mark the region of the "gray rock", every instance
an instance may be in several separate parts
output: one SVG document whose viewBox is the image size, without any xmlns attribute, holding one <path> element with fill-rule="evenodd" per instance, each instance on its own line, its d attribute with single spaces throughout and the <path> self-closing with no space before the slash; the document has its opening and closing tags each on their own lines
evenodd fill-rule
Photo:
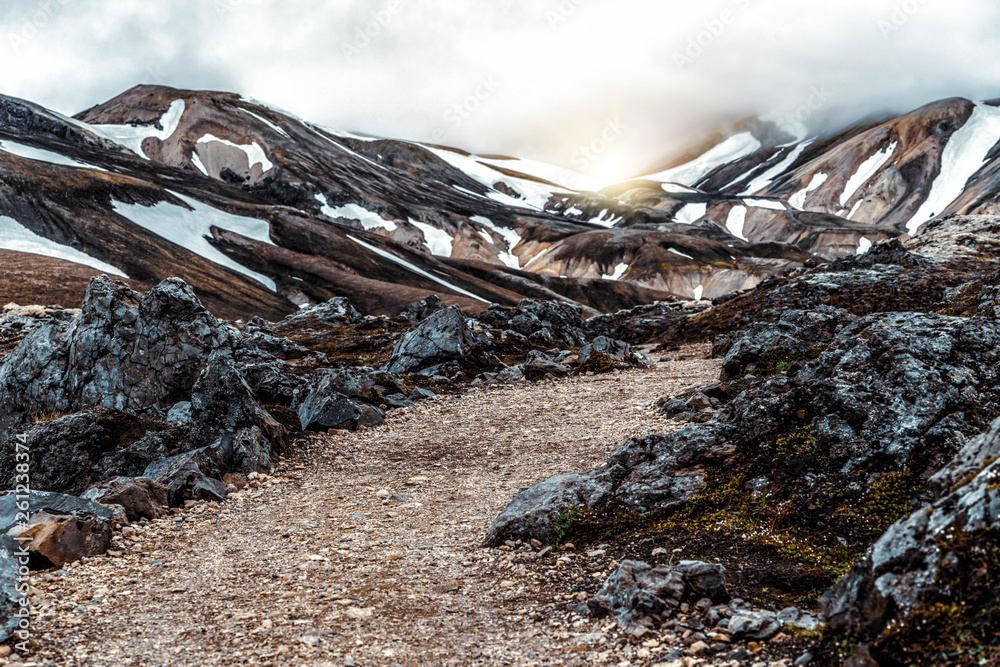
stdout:
<svg viewBox="0 0 1000 667">
<path fill-rule="evenodd" d="M 598 593 L 588 601 L 591 613 L 597 616 L 610 614 L 614 616 L 621 627 L 628 628 L 645 616 L 655 614 L 671 614 L 684 602 L 713 597 L 720 600 L 728 598 L 724 582 L 724 571 L 721 565 L 689 561 L 685 561 L 676 566 L 663 565 L 655 567 L 636 561 L 626 561 L 607 578 Z M 710 590 L 711 595 L 706 595 L 705 590 Z M 709 599 L 706 608 L 712 603 Z"/>
<path fill-rule="evenodd" d="M 456 306 L 451 306 L 435 313 L 405 334 L 401 340 L 395 345 L 391 356 L 386 366 L 386 370 L 391 373 L 411 373 L 436 363 L 461 359 L 474 347 L 475 341 L 467 326 L 465 317 Z"/>
<path fill-rule="evenodd" d="M 553 377 L 565 377 L 573 374 L 573 370 L 569 366 L 558 362 L 537 351 L 532 351 L 529 355 L 528 361 L 522 366 L 522 373 L 525 378 L 533 381 L 541 379 L 549 375 Z"/>
<path fill-rule="evenodd" d="M 747 639 L 765 641 L 774 637 L 783 627 L 775 614 L 771 612 L 740 610 L 729 620 L 728 631 L 731 637 L 738 639 Z"/>
<path fill-rule="evenodd" d="M 363 321 L 364 317 L 354 308 L 347 298 L 337 297 L 321 304 L 303 308 L 287 317 L 279 323 L 279 327 L 298 326 L 308 326 L 310 320 L 333 326 L 345 326 Z"/>
<path fill-rule="evenodd" d="M 190 401 L 181 401 L 171 407 L 167 414 L 166 421 L 168 424 L 177 425 L 187 424 L 191 419 L 191 411 L 192 407 Z"/>
<path fill-rule="evenodd" d="M 598 336 L 591 342 L 582 347 L 578 355 L 580 365 L 585 364 L 595 352 L 603 354 L 615 362 L 616 367 L 650 367 L 655 365 L 646 355 L 633 349 L 629 344 L 603 336 Z"/>
</svg>

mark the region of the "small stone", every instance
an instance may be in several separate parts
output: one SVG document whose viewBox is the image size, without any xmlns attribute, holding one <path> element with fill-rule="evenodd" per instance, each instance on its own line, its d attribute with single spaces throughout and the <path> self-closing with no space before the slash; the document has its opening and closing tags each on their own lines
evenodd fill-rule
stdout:
<svg viewBox="0 0 1000 667">
<path fill-rule="evenodd" d="M 794 663 L 795 666 L 801 665 L 805 665 L 810 664 L 813 660 L 813 656 L 809 651 L 798 657 Z"/>
<path fill-rule="evenodd" d="M 542 558 L 551 554 L 553 550 L 551 546 L 548 546 L 538 552 L 537 557 L 538 558 Z"/>
<path fill-rule="evenodd" d="M 391 492 L 386 489 L 381 489 L 376 492 L 376 497 L 383 498 L 387 498 L 391 496 Z"/>
<path fill-rule="evenodd" d="M 697 641 L 688 648 L 688 653 L 692 655 L 699 655 L 708 652 L 710 649 L 709 645 L 703 641 Z"/>
</svg>

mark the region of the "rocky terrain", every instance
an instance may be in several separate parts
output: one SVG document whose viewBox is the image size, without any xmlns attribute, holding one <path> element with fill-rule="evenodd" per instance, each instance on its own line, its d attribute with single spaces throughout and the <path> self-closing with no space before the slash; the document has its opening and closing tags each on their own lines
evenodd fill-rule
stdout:
<svg viewBox="0 0 1000 667">
<path fill-rule="evenodd" d="M 1000 520 L 1000 223 L 991 210 L 995 106 L 952 100 L 825 138 L 787 138 L 759 124 L 643 180 L 604 187 L 536 163 L 333 131 L 237 95 L 139 87 L 70 119 L 23 101 L 0 98 L 0 245 L 10 303 L 0 311 L 0 571 L 1 662 L 20 664 L 380 664 L 853 665 L 995 664 L 999 662 Z"/>
</svg>

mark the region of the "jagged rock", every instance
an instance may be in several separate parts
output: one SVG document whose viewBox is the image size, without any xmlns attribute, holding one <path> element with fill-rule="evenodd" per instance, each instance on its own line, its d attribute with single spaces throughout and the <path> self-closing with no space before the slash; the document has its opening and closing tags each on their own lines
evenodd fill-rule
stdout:
<svg viewBox="0 0 1000 667">
<path fill-rule="evenodd" d="M 120 505 L 131 523 L 145 518 L 151 520 L 161 518 L 167 515 L 165 508 L 169 502 L 169 487 L 146 478 L 133 478 L 119 477 L 99 484 L 88 489 L 81 497 L 106 505 Z"/>
<path fill-rule="evenodd" d="M 480 313 L 476 319 L 481 323 L 494 328 L 511 330 L 527 338 L 533 342 L 551 346 L 561 342 L 571 346 L 581 346 L 587 342 L 582 315 L 583 311 L 579 305 L 555 301 L 539 301 L 531 299 L 523 299 L 513 308 L 494 305 Z"/>
<path fill-rule="evenodd" d="M 115 523 L 115 513 L 112 509 L 83 498 L 56 493 L 32 491 L 26 498 L 29 509 L 25 512 L 19 505 L 22 501 L 13 492 L 0 497 L 0 532 L 8 533 L 15 537 L 31 538 L 24 542 L 25 548 L 34 556 L 33 561 L 43 567 L 53 565 L 59 566 L 86 556 L 98 555 L 107 549 Z M 25 513 L 29 520 L 24 524 L 22 517 Z"/>
<path fill-rule="evenodd" d="M 115 476 L 138 474 L 149 461 L 136 454 L 143 448 L 143 443 L 130 454 L 131 448 L 149 434 L 163 432 L 169 428 L 168 424 L 144 419 L 115 410 L 99 409 L 26 425 L 21 430 L 21 441 L 9 437 L 0 447 L 0 485 L 13 489 L 16 484 L 16 451 L 30 451 L 32 470 L 32 483 L 35 487 L 52 491 L 82 491 L 88 484 Z"/>
<path fill-rule="evenodd" d="M 297 407 L 302 430 L 323 430 L 334 428 L 356 429 L 359 425 L 372 426 L 382 423 L 383 415 L 379 409 L 366 403 L 380 400 L 378 382 L 384 382 L 396 388 L 404 388 L 395 378 L 369 368 L 322 370 L 314 374 L 309 384 L 303 391 L 304 397 Z"/>
<path fill-rule="evenodd" d="M 850 503 L 864 503 L 870 486 L 886 474 L 925 480 L 946 465 L 963 445 L 986 427 L 987 421 L 1000 412 L 1000 329 L 988 321 L 914 313 L 893 313 L 868 316 L 839 330 L 827 350 L 792 377 L 747 381 L 741 392 L 707 421 L 674 433 L 631 439 L 610 456 L 606 465 L 590 472 L 552 478 L 520 493 L 489 528 L 488 542 L 534 538 L 549 542 L 549 520 L 572 506 L 606 503 L 637 514 L 676 507 L 700 492 L 709 474 L 718 475 L 717 486 L 744 469 L 760 466 L 774 472 L 765 483 L 766 491 L 776 497 L 798 497 L 794 520 L 807 527 L 835 519 L 824 508 L 819 488 L 835 489 Z"/>
<path fill-rule="evenodd" d="M 465 318 L 457 307 L 452 306 L 433 314 L 419 325 L 408 331 L 395 346 L 386 367 L 389 373 L 411 373 L 432 364 L 464 358 L 475 345 L 475 339 L 469 331 Z"/>
<path fill-rule="evenodd" d="M 850 631 L 863 640 L 860 646 L 880 664 L 895 660 L 913 646 L 912 632 L 921 632 L 921 626 L 934 627 L 945 617 L 949 628 L 959 633 L 963 627 L 978 628 L 982 619 L 1000 612 L 1000 485 L 1000 420 L 995 421 L 985 433 L 966 447 L 955 463 L 936 479 L 939 484 L 955 481 L 932 506 L 922 508 L 891 526 L 850 573 L 822 596 L 820 603 L 825 619 L 838 634 Z M 937 641 L 955 640 L 944 636 Z"/>
<path fill-rule="evenodd" d="M 633 367 L 649 367 L 655 364 L 643 353 L 636 351 L 627 343 L 602 336 L 598 336 L 591 342 L 583 346 L 578 355 L 580 365 L 584 367 L 595 353 L 603 355 L 612 361 L 616 367 L 628 368 Z"/>
<path fill-rule="evenodd" d="M 418 324 L 440 310 L 444 309 L 446 306 L 437 295 L 430 295 L 424 299 L 410 304 L 399 316 L 413 324 Z"/>
<path fill-rule="evenodd" d="M 416 401 L 421 400 L 425 400 L 431 398 L 433 398 L 437 395 L 426 389 L 418 387 L 412 390 L 409 395 L 410 400 Z"/>
<path fill-rule="evenodd" d="M 190 401 L 181 401 L 172 406 L 168 412 L 165 420 L 168 424 L 177 425 L 187 424 L 191 419 L 191 412 L 192 406 Z"/>
<path fill-rule="evenodd" d="M 413 407 L 414 403 L 401 393 L 391 394 L 386 396 L 382 399 L 387 406 L 391 409 L 406 408 Z"/>
<path fill-rule="evenodd" d="M 722 601 L 728 599 L 724 578 L 724 570 L 721 565 L 690 561 L 683 561 L 675 566 L 662 565 L 655 567 L 636 561 L 625 561 L 605 581 L 598 593 L 588 601 L 590 612 L 596 616 L 612 614 L 622 628 L 628 628 L 644 616 L 656 614 L 668 615 L 678 608 L 683 601 L 707 597 Z"/>
<path fill-rule="evenodd" d="M 308 326 L 310 320 L 314 320 L 330 326 L 345 326 L 357 323 L 365 319 L 353 306 L 347 298 L 337 297 L 324 303 L 304 308 L 286 317 L 278 326 L 284 328 L 291 326 Z"/>
<path fill-rule="evenodd" d="M 532 351 L 529 355 L 528 361 L 523 365 L 522 370 L 523 376 L 527 379 L 533 381 L 541 379 L 549 375 L 553 377 L 563 377 L 571 375 L 574 371 L 567 365 L 559 362 L 538 351 Z"/>
<path fill-rule="evenodd" d="M 826 306 L 821 306 L 809 311 L 794 310 L 783 312 L 776 323 L 757 323 L 731 337 L 725 337 L 715 343 L 714 352 L 725 354 L 723 365 L 723 377 L 738 377 L 747 372 L 764 375 L 787 369 L 793 362 L 807 361 L 819 355 L 831 341 L 837 329 L 858 319 L 846 311 Z M 777 367 L 784 362 L 784 368 Z"/>
<path fill-rule="evenodd" d="M 0 434 L 31 416 L 55 412 L 67 413 L 98 407 L 138 413 L 151 408 L 164 408 L 187 396 L 211 351 L 231 347 L 238 332 L 220 323 L 202 305 L 190 287 L 178 279 L 167 279 L 142 296 L 125 285 L 102 276 L 91 279 L 80 314 L 69 322 L 48 323 L 27 336 L 0 366 Z"/>
<path fill-rule="evenodd" d="M 205 473 L 218 478 L 228 472 L 269 472 L 273 460 L 286 446 L 287 431 L 262 407 L 228 355 L 216 353 L 209 359 L 209 363 L 198 379 L 192 391 L 191 441 L 193 445 L 207 447 L 217 459 L 217 464 Z"/>
</svg>

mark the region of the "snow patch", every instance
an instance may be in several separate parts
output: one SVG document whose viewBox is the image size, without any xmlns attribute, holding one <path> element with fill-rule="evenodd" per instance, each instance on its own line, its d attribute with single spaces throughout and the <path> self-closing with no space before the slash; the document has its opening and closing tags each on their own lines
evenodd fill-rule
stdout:
<svg viewBox="0 0 1000 667">
<path fill-rule="evenodd" d="M 748 209 L 744 206 L 734 206 L 729 212 L 726 223 L 726 227 L 731 234 L 745 241 L 747 240 L 744 234 L 745 222 Z"/>
<path fill-rule="evenodd" d="M 853 220 L 854 216 L 864 201 L 864 199 L 859 199 L 854 205 L 851 210 L 845 218 L 849 220 Z"/>
<path fill-rule="evenodd" d="M 684 224 L 693 224 L 706 215 L 708 206 L 707 203 L 701 203 L 697 204 L 688 204 L 681 208 L 674 216 L 673 222 Z"/>
<path fill-rule="evenodd" d="M 848 180 L 840 199 L 840 205 L 845 208 L 848 202 L 854 197 L 864 184 L 868 182 L 891 158 L 897 146 L 897 142 L 892 142 L 889 146 L 873 155 L 860 165 L 856 173 Z"/>
<path fill-rule="evenodd" d="M 704 285 L 700 285 L 694 289 L 694 301 L 701 301 L 704 293 Z"/>
<path fill-rule="evenodd" d="M 780 201 L 765 199 L 756 199 L 748 198 L 743 200 L 746 205 L 751 207 L 782 211 L 787 209 Z"/>
<path fill-rule="evenodd" d="M 197 152 L 192 152 L 191 157 L 192 162 L 197 169 L 207 176 L 209 175 L 207 170 L 200 158 Z"/>
<path fill-rule="evenodd" d="M 693 257 L 686 254 L 682 253 L 677 250 L 673 248 L 667 248 L 668 252 L 675 254 L 693 261 Z"/>
<path fill-rule="evenodd" d="M 605 280 L 617 281 L 621 279 L 629 269 L 629 265 L 624 263 L 619 263 L 612 274 L 606 274 L 602 275 L 602 279 Z"/>
<path fill-rule="evenodd" d="M 267 286 L 272 292 L 276 291 L 276 284 L 270 278 L 248 269 L 214 247 L 208 240 L 212 236 L 211 227 L 217 227 L 274 246 L 270 238 L 270 226 L 267 221 L 231 214 L 171 191 L 173 196 L 183 201 L 191 210 L 165 201 L 149 207 L 138 204 L 128 204 L 112 201 L 115 212 L 143 228 L 208 260 L 242 274 Z"/>
<path fill-rule="evenodd" d="M 424 243 L 433 255 L 437 256 L 448 257 L 452 257 L 454 238 L 445 231 L 436 228 L 429 224 L 409 219 L 409 223 L 420 229 L 424 237 Z"/>
<path fill-rule="evenodd" d="M 508 252 L 498 254 L 498 260 L 509 268 L 520 269 L 520 260 L 513 252 L 516 246 L 520 244 L 522 237 L 515 231 L 511 229 L 498 226 L 489 219 L 484 216 L 475 215 L 469 218 L 470 221 L 484 225 L 495 232 L 502 237 L 507 244 Z"/>
<path fill-rule="evenodd" d="M 0 142 L 0 150 L 21 157 L 33 160 L 40 161 L 63 166 L 78 168 L 88 168 L 103 171 L 107 171 L 98 167 L 84 163 L 52 151 L 34 147 L 7 140 L 4 140 Z"/>
<path fill-rule="evenodd" d="M 237 107 L 242 111 L 257 119 L 278 133 L 285 137 L 289 137 L 289 134 L 282 128 L 274 123 L 259 115 L 241 107 Z"/>
<path fill-rule="evenodd" d="M 678 183 L 690 186 L 695 185 L 716 168 L 725 164 L 737 161 L 761 148 L 761 143 L 749 132 L 744 132 L 730 137 L 700 156 L 689 162 L 679 166 L 644 177 L 649 180 Z"/>
<path fill-rule="evenodd" d="M 154 125 L 145 126 L 100 124 L 85 126 L 96 134 L 125 147 L 144 159 L 149 159 L 142 149 L 142 142 L 148 138 L 156 138 L 163 142 L 175 133 L 186 107 L 184 100 L 178 99 L 171 102 L 167 112 L 160 118 L 159 123 L 163 129 L 158 131 Z"/>
<path fill-rule="evenodd" d="M 941 167 L 939 175 L 934 181 L 927 199 L 906 226 L 909 234 L 914 235 L 919 227 L 943 211 L 964 191 L 966 183 L 984 164 L 989 153 L 1000 137 L 1000 108 L 979 103 L 965 125 L 952 135 L 941 156 Z"/>
<path fill-rule="evenodd" d="M 367 232 L 377 228 L 381 228 L 391 232 L 396 230 L 397 226 L 394 222 L 384 219 L 379 215 L 356 204 L 347 204 L 336 208 L 330 207 L 324 194 L 318 194 L 313 197 L 321 203 L 321 212 L 331 218 L 343 218 L 357 220 Z"/>
<path fill-rule="evenodd" d="M 597 191 L 604 187 L 603 183 L 594 178 L 572 170 L 554 165 L 533 160 L 517 159 L 499 159 L 478 157 L 478 161 L 489 166 L 513 171 L 543 179 L 557 185 L 575 190 L 592 191 Z"/>
<path fill-rule="evenodd" d="M 794 194 L 789 199 L 789 204 L 796 209 L 803 210 L 805 209 L 807 197 L 825 183 L 828 179 L 828 174 L 823 173 L 814 174 L 808 185 Z"/>
<path fill-rule="evenodd" d="M 442 285 L 455 292 L 485 303 L 490 303 L 489 301 L 454 285 L 423 270 L 411 263 L 388 252 L 358 239 L 350 235 L 346 235 L 348 239 L 363 247 L 420 275 L 430 279 Z"/>
<path fill-rule="evenodd" d="M 238 149 L 242 151 L 247 155 L 250 169 L 256 164 L 261 164 L 263 172 L 269 172 L 274 166 L 267 157 L 265 152 L 255 140 L 249 144 L 240 145 L 228 140 L 219 138 L 211 134 L 206 134 L 197 141 L 198 144 L 214 142 L 218 142 Z"/>
<path fill-rule="evenodd" d="M 862 237 L 860 240 L 859 245 L 856 251 L 856 255 L 860 255 L 864 254 L 871 248 L 873 244 L 868 238 Z"/>
<path fill-rule="evenodd" d="M 758 192 L 769 186 L 773 180 L 787 171 L 794 163 L 808 146 L 811 145 L 812 141 L 807 141 L 796 146 L 783 160 L 773 167 L 754 179 L 745 189 L 742 194 L 746 195 Z"/>
<path fill-rule="evenodd" d="M 118 268 L 100 261 L 84 253 L 69 246 L 61 244 L 39 235 L 28 229 L 12 218 L 5 216 L 0 216 L 0 249 L 20 252 L 64 260 L 87 266 L 112 275 L 128 278 L 129 277 Z"/>
</svg>

